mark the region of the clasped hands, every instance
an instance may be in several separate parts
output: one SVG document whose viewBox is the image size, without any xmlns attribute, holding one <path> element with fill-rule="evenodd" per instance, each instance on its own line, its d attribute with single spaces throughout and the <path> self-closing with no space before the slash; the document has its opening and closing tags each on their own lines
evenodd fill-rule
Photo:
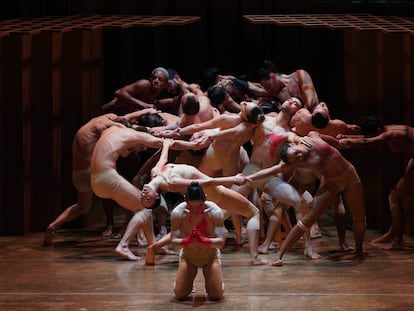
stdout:
<svg viewBox="0 0 414 311">
<path fill-rule="evenodd" d="M 182 243 L 181 244 L 185 247 L 195 242 L 201 243 L 202 244 L 206 246 L 209 246 L 211 243 L 211 239 L 206 237 L 203 237 L 200 232 L 196 226 L 194 226 L 189 236 L 182 239 Z"/>
<path fill-rule="evenodd" d="M 240 186 L 246 184 L 247 182 L 252 180 L 252 179 L 248 177 L 250 176 L 246 176 L 241 173 L 238 174 L 234 176 L 234 180 L 233 183 Z"/>
</svg>

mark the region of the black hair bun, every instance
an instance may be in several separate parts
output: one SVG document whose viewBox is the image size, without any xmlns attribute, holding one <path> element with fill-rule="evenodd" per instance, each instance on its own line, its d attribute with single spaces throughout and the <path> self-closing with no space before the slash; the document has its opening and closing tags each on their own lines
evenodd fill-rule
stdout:
<svg viewBox="0 0 414 311">
<path fill-rule="evenodd" d="M 197 181 L 193 181 L 187 189 L 186 194 L 186 199 L 195 201 L 196 200 L 204 200 L 205 198 L 205 194 L 202 188 Z"/>
</svg>

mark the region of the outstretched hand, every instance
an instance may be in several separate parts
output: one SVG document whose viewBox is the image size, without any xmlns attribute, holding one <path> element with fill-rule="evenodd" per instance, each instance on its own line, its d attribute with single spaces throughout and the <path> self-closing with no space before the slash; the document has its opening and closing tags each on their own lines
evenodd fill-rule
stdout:
<svg viewBox="0 0 414 311">
<path fill-rule="evenodd" d="M 163 147 L 165 148 L 169 147 L 168 148 L 172 146 L 174 143 L 174 139 L 168 138 L 162 138 L 163 143 Z"/>
<path fill-rule="evenodd" d="M 247 176 L 244 175 L 240 173 L 239 174 L 235 175 L 234 184 L 239 185 L 239 186 L 242 185 L 246 184 L 247 182 L 253 180 Z"/>
<path fill-rule="evenodd" d="M 348 138 L 340 138 L 342 139 L 338 139 L 338 143 L 337 148 L 340 149 L 346 149 L 352 147 L 352 139 Z"/>
<path fill-rule="evenodd" d="M 177 129 L 169 130 L 164 129 L 160 130 L 159 128 L 150 128 L 149 130 L 153 135 L 158 137 L 169 138 L 178 139 L 183 138 Z"/>
<path fill-rule="evenodd" d="M 208 147 L 211 143 L 211 142 L 208 138 L 204 137 L 201 137 L 191 141 L 196 144 L 194 148 L 194 150 L 200 150 Z"/>
</svg>

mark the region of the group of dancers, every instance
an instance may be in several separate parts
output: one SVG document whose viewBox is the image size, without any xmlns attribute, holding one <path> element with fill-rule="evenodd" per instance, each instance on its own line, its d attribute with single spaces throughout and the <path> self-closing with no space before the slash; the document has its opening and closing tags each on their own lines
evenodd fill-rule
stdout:
<svg viewBox="0 0 414 311">
<path fill-rule="evenodd" d="M 355 124 L 331 118 L 327 102 L 320 101 L 311 77 L 307 71 L 300 69 L 290 74 L 278 73 L 272 62 L 265 61 L 255 81 L 220 73 L 217 68 L 209 68 L 197 83 L 188 83 L 175 71 L 160 67 L 155 68 L 148 79 L 141 79 L 117 90 L 112 101 L 103 106 L 104 114 L 92 118 L 77 131 L 72 144 L 72 179 L 77 192 L 77 202 L 64 210 L 45 230 L 44 245 L 52 244 L 54 236 L 62 224 L 71 221 L 91 209 L 93 196 L 114 202 L 129 212 L 129 218 L 116 249 L 117 254 L 131 260 L 142 260 L 129 247 L 132 239 L 142 231 L 148 244 L 145 260 L 146 264 L 155 264 L 156 254 L 175 254 L 169 246 L 180 249 L 180 260 L 174 290 L 178 299 L 189 296 L 198 267 L 203 268 L 208 295 L 213 299 L 222 299 L 224 288 L 221 272 L 220 250 L 225 244 L 227 231 L 224 220 L 232 218 L 237 243 L 242 244 L 242 219 L 246 221 L 246 233 L 252 267 L 269 263 L 260 254 L 267 254 L 275 236 L 282 225 L 287 233 L 270 264 L 281 267 L 283 255 L 303 236 L 305 244 L 304 255 L 312 259 L 320 258 L 312 249 L 310 231 L 328 207 L 332 207 L 337 228 L 340 250 L 362 256 L 366 224 L 364 194 L 361 180 L 355 168 L 341 153 L 341 149 L 384 143 L 394 152 L 401 152 L 409 156 L 406 172 L 389 194 L 389 202 L 392 220 L 390 230 L 373 243 L 387 243 L 386 249 L 404 249 L 403 232 L 403 204 L 413 196 L 411 189 L 413 185 L 414 128 L 406 125 L 384 125 L 376 118 L 367 118 Z M 170 233 L 166 229 L 164 216 L 163 233 L 157 240 L 155 235 L 153 215 L 159 209 L 170 214 Z M 348 245 L 345 235 L 345 216 L 348 211 L 351 215 L 356 247 Z M 164 197 L 170 193 L 177 194 L 179 198 L 173 206 L 168 206 Z M 260 226 L 267 228 L 264 240 L 260 243 Z M 289 209 L 293 209 L 296 216 L 295 224 L 290 222 Z M 129 157 L 129 164 L 121 168 L 120 163 Z"/>
</svg>

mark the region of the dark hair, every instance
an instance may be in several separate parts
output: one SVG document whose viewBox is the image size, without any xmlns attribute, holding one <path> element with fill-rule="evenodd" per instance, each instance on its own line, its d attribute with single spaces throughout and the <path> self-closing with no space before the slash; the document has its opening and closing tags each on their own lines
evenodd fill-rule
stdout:
<svg viewBox="0 0 414 311">
<path fill-rule="evenodd" d="M 207 94 L 213 106 L 216 107 L 223 103 L 226 98 L 226 92 L 223 87 L 217 86 L 213 86 L 208 89 Z"/>
<path fill-rule="evenodd" d="M 270 79 L 269 74 L 273 72 L 272 71 L 266 68 L 260 68 L 258 71 L 257 75 L 258 79 L 258 81 L 267 80 L 269 80 Z"/>
<path fill-rule="evenodd" d="M 248 89 L 248 85 L 246 81 L 236 78 L 232 80 L 232 84 L 233 88 L 234 88 L 243 95 L 247 93 Z"/>
<path fill-rule="evenodd" d="M 285 143 L 282 147 L 279 152 L 280 157 L 284 162 L 289 164 L 289 162 L 287 158 L 287 152 L 290 146 L 290 144 L 289 143 Z"/>
<path fill-rule="evenodd" d="M 263 68 L 265 68 L 269 70 L 271 70 L 271 71 L 276 73 L 278 70 L 276 65 L 273 61 L 266 59 L 263 62 Z"/>
<path fill-rule="evenodd" d="M 321 113 L 319 112 L 315 112 L 317 113 L 312 114 L 311 121 L 312 125 L 317 128 L 320 129 L 322 129 L 326 127 L 329 121 L 329 118 L 325 116 Z"/>
<path fill-rule="evenodd" d="M 298 95 L 295 95 L 291 97 L 294 98 L 298 99 L 300 103 L 302 108 L 304 108 L 305 105 L 304 104 L 303 98 L 302 97 Z"/>
<path fill-rule="evenodd" d="M 130 121 L 123 117 L 118 117 L 112 120 L 115 122 L 117 122 L 122 124 L 128 128 L 132 128 L 132 123 Z"/>
<path fill-rule="evenodd" d="M 257 106 L 253 108 L 247 116 L 247 122 L 255 124 L 258 124 L 263 122 L 265 118 L 264 113 L 261 107 Z"/>
<path fill-rule="evenodd" d="M 174 79 L 169 79 L 168 82 L 171 87 L 170 91 L 170 95 L 178 95 L 181 91 L 181 87 L 178 82 Z"/>
<path fill-rule="evenodd" d="M 164 121 L 162 117 L 157 113 L 149 113 L 144 115 L 143 115 L 138 118 L 138 124 L 144 126 L 149 127 L 153 127 L 162 126 Z"/>
<path fill-rule="evenodd" d="M 180 74 L 176 70 L 172 68 L 169 68 L 167 69 L 168 73 L 168 78 L 169 80 L 174 79 L 175 76 L 180 76 Z"/>
<path fill-rule="evenodd" d="M 139 132 L 143 132 L 148 133 L 148 129 L 144 126 L 140 125 L 138 125 L 134 127 L 135 130 Z"/>
<path fill-rule="evenodd" d="M 195 115 L 199 112 L 200 108 L 200 105 L 198 100 L 196 96 L 189 96 L 183 101 L 182 105 L 183 113 L 187 114 L 188 115 Z"/>
<path fill-rule="evenodd" d="M 199 200 L 205 200 L 206 197 L 204 192 L 202 188 L 197 181 L 193 181 L 187 189 L 185 195 L 186 200 L 194 200 L 192 201 Z"/>
<path fill-rule="evenodd" d="M 205 69 L 204 69 L 202 73 L 201 74 L 201 78 L 202 82 L 201 83 L 204 88 L 204 89 L 209 87 L 215 84 L 216 83 L 216 79 L 220 71 L 218 67 L 209 67 Z"/>
<path fill-rule="evenodd" d="M 262 109 L 264 114 L 266 114 L 272 112 L 280 112 L 280 110 L 277 104 L 273 102 L 266 102 L 260 105 Z M 280 106 L 280 103 L 279 104 Z"/>
<path fill-rule="evenodd" d="M 361 134 L 365 136 L 370 136 L 377 135 L 377 134 L 385 129 L 385 127 L 381 120 L 373 116 L 361 116 L 357 124 L 360 128 L 361 130 Z"/>
<path fill-rule="evenodd" d="M 270 79 L 269 74 L 272 73 L 277 73 L 278 71 L 277 67 L 276 67 L 275 63 L 269 60 L 264 60 L 262 66 L 263 67 L 260 67 L 257 73 L 257 78 L 259 82 L 263 80 L 268 80 Z"/>
</svg>

